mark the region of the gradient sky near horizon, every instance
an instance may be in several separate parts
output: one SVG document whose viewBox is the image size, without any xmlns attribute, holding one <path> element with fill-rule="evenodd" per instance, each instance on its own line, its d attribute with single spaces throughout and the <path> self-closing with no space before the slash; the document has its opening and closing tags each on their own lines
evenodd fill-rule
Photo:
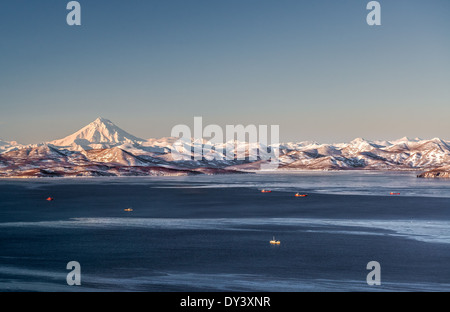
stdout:
<svg viewBox="0 0 450 312">
<path fill-rule="evenodd" d="M 178 124 L 192 125 L 194 116 L 202 116 L 204 124 L 280 125 L 281 142 L 311 140 L 325 143 L 344 142 L 359 137 L 370 139 L 396 139 L 404 136 L 413 137 L 450 139 L 450 0 L 381 0 L 382 26 L 368 26 L 366 22 L 368 0 L 276 0 L 108 0 L 80 0 L 82 11 L 82 26 L 76 27 L 66 25 L 66 0 L 3 0 L 0 6 L 0 138 L 25 143 L 36 143 L 63 137 L 74 132 L 100 116 L 111 120 L 126 131 L 143 138 L 170 136 L 171 128 Z"/>
</svg>

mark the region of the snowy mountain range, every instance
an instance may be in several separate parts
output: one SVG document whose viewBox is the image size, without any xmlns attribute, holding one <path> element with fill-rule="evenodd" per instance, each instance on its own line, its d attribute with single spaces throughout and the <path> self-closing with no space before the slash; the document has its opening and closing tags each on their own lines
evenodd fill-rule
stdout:
<svg viewBox="0 0 450 312">
<path fill-rule="evenodd" d="M 101 176 L 189 175 L 196 174 L 236 173 L 259 169 L 265 160 L 260 159 L 256 160 L 210 160 L 215 156 L 221 156 L 214 159 L 225 159 L 224 155 L 217 155 L 223 146 L 203 145 L 204 149 L 203 160 L 175 160 L 172 156 L 171 149 L 178 138 L 141 139 L 123 130 L 107 119 L 99 118 L 78 131 L 64 138 L 40 144 L 22 145 L 16 142 L 0 141 L 0 177 Z M 421 175 L 423 177 L 445 176 L 450 166 L 450 142 L 436 138 L 428 140 L 405 138 L 393 141 L 370 141 L 358 138 L 348 143 L 328 144 L 321 144 L 314 142 L 293 142 L 280 144 L 270 148 L 279 148 L 280 153 L 278 170 L 411 170 L 430 171 Z M 247 153 L 254 148 L 267 151 L 267 147 L 235 141 L 235 151 L 241 146 Z M 194 142 L 183 147 L 187 150 L 194 151 L 194 145 L 200 142 Z M 433 172 L 440 172 L 436 176 Z"/>
</svg>

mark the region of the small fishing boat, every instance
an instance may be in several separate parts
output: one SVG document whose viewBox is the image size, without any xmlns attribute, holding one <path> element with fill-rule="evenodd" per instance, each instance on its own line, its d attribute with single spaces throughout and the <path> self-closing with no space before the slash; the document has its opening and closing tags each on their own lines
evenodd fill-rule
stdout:
<svg viewBox="0 0 450 312">
<path fill-rule="evenodd" d="M 49 201 L 53 201 L 55 199 L 53 197 L 49 197 L 45 200 Z"/>
<path fill-rule="evenodd" d="M 127 208 L 125 209 L 123 210 L 127 212 L 131 212 L 134 210 L 131 208 Z"/>
<path fill-rule="evenodd" d="M 270 242 L 270 244 L 275 245 L 279 245 L 282 243 L 278 240 L 275 240 L 275 237 L 273 237 L 273 238 Z"/>
<path fill-rule="evenodd" d="M 270 193 L 273 191 L 269 190 L 266 190 L 264 189 L 260 192 L 265 193 Z"/>
<path fill-rule="evenodd" d="M 390 192 L 390 195 L 400 195 L 400 193 Z"/>
<path fill-rule="evenodd" d="M 295 196 L 298 197 L 306 197 L 309 195 L 305 194 L 296 193 Z"/>
</svg>

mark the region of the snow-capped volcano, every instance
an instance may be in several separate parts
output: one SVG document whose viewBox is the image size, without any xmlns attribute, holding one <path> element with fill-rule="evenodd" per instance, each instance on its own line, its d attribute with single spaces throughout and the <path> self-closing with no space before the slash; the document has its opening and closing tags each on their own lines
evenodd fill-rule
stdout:
<svg viewBox="0 0 450 312">
<path fill-rule="evenodd" d="M 69 148 L 72 150 L 84 150 L 108 148 L 127 143 L 136 143 L 146 141 L 134 136 L 123 130 L 107 119 L 99 117 L 94 121 L 80 130 L 62 139 L 49 142 L 51 144 L 56 146 Z"/>
</svg>

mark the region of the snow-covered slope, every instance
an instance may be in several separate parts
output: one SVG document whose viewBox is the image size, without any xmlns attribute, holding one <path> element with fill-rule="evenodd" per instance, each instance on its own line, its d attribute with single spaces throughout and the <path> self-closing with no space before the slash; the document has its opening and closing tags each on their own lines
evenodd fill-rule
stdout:
<svg viewBox="0 0 450 312">
<path fill-rule="evenodd" d="M 22 147 L 24 146 L 14 141 L 8 142 L 10 141 L 5 141 L 0 139 L 0 154 L 6 152 L 13 150 L 16 150 Z"/>
<path fill-rule="evenodd" d="M 132 135 L 118 127 L 109 120 L 100 117 L 80 130 L 62 139 L 56 140 L 49 143 L 56 146 L 63 147 L 73 150 L 81 150 L 100 149 L 109 148 L 126 143 L 136 143 L 146 141 Z"/>
<path fill-rule="evenodd" d="M 150 164 L 143 159 L 142 159 L 124 150 L 117 147 L 99 150 L 91 150 L 83 152 L 83 153 L 89 161 L 104 163 L 115 165 L 136 166 L 147 166 Z"/>
</svg>

